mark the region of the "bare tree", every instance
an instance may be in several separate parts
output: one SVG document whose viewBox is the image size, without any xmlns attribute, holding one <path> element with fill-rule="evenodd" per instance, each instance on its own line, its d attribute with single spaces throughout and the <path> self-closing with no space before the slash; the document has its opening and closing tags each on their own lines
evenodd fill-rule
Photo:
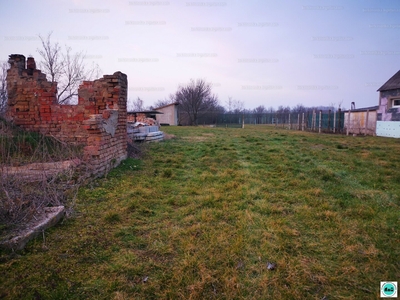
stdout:
<svg viewBox="0 0 400 300">
<path fill-rule="evenodd" d="M 285 106 L 287 107 L 280 105 L 277 110 L 276 112 L 279 113 L 290 113 L 291 110 L 289 106 Z"/>
<path fill-rule="evenodd" d="M 209 112 L 213 112 L 218 105 L 218 99 L 216 95 L 212 94 L 212 84 L 206 82 L 202 79 L 195 80 L 191 79 L 189 83 L 185 86 L 180 86 L 177 91 L 175 97 L 176 101 L 180 104 L 181 111 L 185 113 L 188 119 L 188 123 L 191 125 L 198 125 L 199 117 Z"/>
<path fill-rule="evenodd" d="M 233 100 L 231 96 L 229 96 L 227 101 L 226 102 L 226 111 L 229 112 L 227 113 L 232 112 L 233 108 L 232 110 L 233 104 Z"/>
<path fill-rule="evenodd" d="M 237 114 L 241 113 L 245 113 L 246 111 L 246 110 L 244 106 L 244 102 L 239 100 L 236 100 L 236 104 L 235 102 L 233 112 Z"/>
<path fill-rule="evenodd" d="M 231 97 L 228 97 L 228 101 L 226 101 L 227 108 L 227 112 L 230 113 L 235 113 L 237 114 L 243 112 L 244 108 L 244 102 L 240 100 L 236 100 Z"/>
<path fill-rule="evenodd" d="M 291 111 L 290 107 L 288 106 L 285 107 L 285 106 L 280 105 L 276 111 L 276 114 L 281 124 L 282 123 L 286 123 L 288 120 L 289 115 Z"/>
<path fill-rule="evenodd" d="M 266 109 L 263 105 L 261 105 L 257 107 L 253 110 L 253 114 L 254 113 L 256 118 L 256 122 L 257 124 L 261 124 L 262 118 L 264 114 L 265 114 L 267 110 Z"/>
<path fill-rule="evenodd" d="M 267 109 L 267 112 L 271 114 L 274 113 L 275 113 L 275 108 L 271 106 Z"/>
<path fill-rule="evenodd" d="M 175 96 L 174 94 L 170 94 L 168 98 L 160 99 L 162 100 L 157 100 L 152 107 L 153 108 L 157 108 L 174 103 L 176 102 Z"/>
<path fill-rule="evenodd" d="M 259 106 L 253 109 L 253 112 L 257 114 L 257 113 L 262 114 L 266 112 L 266 108 L 262 105 Z"/>
<path fill-rule="evenodd" d="M 81 52 L 72 53 L 72 49 L 66 45 L 64 51 L 58 42 L 52 44 L 51 37 L 52 33 L 50 33 L 45 37 L 39 36 L 43 48 L 38 48 L 37 50 L 43 61 L 40 62 L 39 65 L 42 71 L 47 74 L 49 81 L 58 83 L 57 99 L 58 103 L 65 104 L 76 102 L 76 98 L 78 94 L 78 88 L 82 81 L 87 80 L 93 80 L 94 77 L 99 77 L 101 72 L 99 65 L 94 63 L 89 67 L 87 66 L 85 60 L 85 54 Z"/>
<path fill-rule="evenodd" d="M 128 108 L 126 109 L 130 112 L 137 112 L 145 110 L 144 103 L 144 101 L 139 97 L 138 96 L 136 100 L 130 100 L 129 98 L 127 105 Z"/>
<path fill-rule="evenodd" d="M 302 104 L 298 104 L 290 110 L 294 113 L 300 114 L 307 111 L 307 108 Z"/>
<path fill-rule="evenodd" d="M 7 105 L 8 96 L 7 93 L 7 86 L 6 79 L 7 75 L 8 63 L 7 62 L 3 62 L 0 66 L 0 116 L 4 115 Z"/>
</svg>

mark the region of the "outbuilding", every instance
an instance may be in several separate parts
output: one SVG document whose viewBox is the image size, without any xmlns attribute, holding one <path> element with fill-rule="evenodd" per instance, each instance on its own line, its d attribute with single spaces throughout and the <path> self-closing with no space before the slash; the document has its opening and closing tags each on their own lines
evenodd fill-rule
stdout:
<svg viewBox="0 0 400 300">
<path fill-rule="evenodd" d="M 377 112 L 377 116 L 376 135 L 379 136 L 391 137 L 400 138 L 400 71 L 399 71 L 391 77 L 388 81 L 377 90 L 379 93 L 379 107 Z"/>
<path fill-rule="evenodd" d="M 162 113 L 162 114 L 157 115 L 156 118 L 158 122 L 161 126 L 164 125 L 179 125 L 178 111 L 178 107 L 179 103 L 176 102 L 156 108 L 156 110 Z"/>
<path fill-rule="evenodd" d="M 376 131 L 376 127 L 377 115 L 378 106 L 372 106 L 374 107 L 369 107 L 349 110 L 344 112 L 344 126 L 347 134 L 375 135 Z"/>
</svg>

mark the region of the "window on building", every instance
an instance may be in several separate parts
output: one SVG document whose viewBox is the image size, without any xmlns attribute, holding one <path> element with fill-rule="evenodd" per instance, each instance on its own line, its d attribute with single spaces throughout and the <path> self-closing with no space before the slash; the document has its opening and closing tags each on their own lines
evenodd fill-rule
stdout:
<svg viewBox="0 0 400 300">
<path fill-rule="evenodd" d="M 397 99 L 392 99 L 392 107 L 400 107 L 400 98 L 395 98 Z"/>
</svg>

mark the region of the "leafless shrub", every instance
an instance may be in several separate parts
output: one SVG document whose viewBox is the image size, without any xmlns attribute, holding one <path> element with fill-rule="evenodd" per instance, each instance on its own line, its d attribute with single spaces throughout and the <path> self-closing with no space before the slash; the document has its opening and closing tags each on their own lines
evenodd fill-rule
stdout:
<svg viewBox="0 0 400 300">
<path fill-rule="evenodd" d="M 76 170 L 67 170 L 49 177 L 44 170 L 35 174 L 36 178 L 28 177 L 21 177 L 21 174 L 9 174 L 3 170 L 1 174 L 0 197 L 3 201 L 0 201 L 0 232 L 18 228 L 29 222 L 43 211 L 45 207 L 62 205 L 66 206 L 69 213 L 73 209 L 78 189 L 87 177 L 85 174 L 77 174 Z"/>
<path fill-rule="evenodd" d="M 131 112 L 136 112 L 146 110 L 146 108 L 144 106 L 144 101 L 139 97 L 138 96 L 136 100 L 133 100 L 129 99 L 127 105 L 128 111 Z"/>
<path fill-rule="evenodd" d="M 79 187 L 90 177 L 88 165 L 81 163 L 81 150 L 76 147 L 69 146 L 54 139 L 34 133 L 23 132 L 2 121 L 0 129 L 0 237 L 4 236 L 4 232 L 20 227 L 42 212 L 45 207 L 63 205 L 67 207 L 67 212 L 73 208 Z"/>
</svg>

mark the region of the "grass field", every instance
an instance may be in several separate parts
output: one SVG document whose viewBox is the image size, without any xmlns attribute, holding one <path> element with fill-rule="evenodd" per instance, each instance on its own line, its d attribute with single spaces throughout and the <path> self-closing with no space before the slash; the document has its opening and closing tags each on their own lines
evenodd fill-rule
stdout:
<svg viewBox="0 0 400 300">
<path fill-rule="evenodd" d="M 247 126 L 243 129 L 188 127 L 164 127 L 165 131 L 177 138 L 149 145 L 148 155 L 141 160 L 129 159 L 107 176 L 80 190 L 73 215 L 29 244 L 21 253 L 0 252 L 0 299 L 330 299 L 379 299 L 380 281 L 400 281 L 400 140 L 375 137 L 351 137 L 290 131 L 264 126 Z"/>
</svg>

